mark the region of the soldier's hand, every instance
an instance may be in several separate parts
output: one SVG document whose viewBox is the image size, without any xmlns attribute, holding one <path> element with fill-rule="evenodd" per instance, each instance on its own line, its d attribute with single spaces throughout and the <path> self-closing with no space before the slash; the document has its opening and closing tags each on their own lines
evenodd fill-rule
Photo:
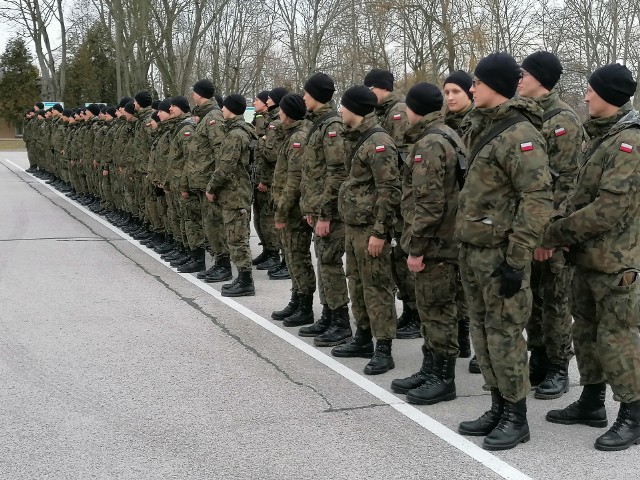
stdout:
<svg viewBox="0 0 640 480">
<path fill-rule="evenodd" d="M 274 225 L 276 230 L 282 230 L 287 227 L 285 223 L 275 222 Z"/>
<path fill-rule="evenodd" d="M 184 191 L 180 193 L 181 197 L 185 199 L 189 198 L 189 193 Z"/>
<path fill-rule="evenodd" d="M 369 239 L 368 248 L 368 252 L 371 256 L 375 258 L 381 255 L 384 245 L 385 241 L 384 239 L 380 239 L 372 235 Z"/>
<path fill-rule="evenodd" d="M 554 249 L 546 249 L 541 247 L 534 249 L 534 258 L 536 261 L 540 261 L 540 262 L 549 260 L 552 257 L 554 253 Z"/>
<path fill-rule="evenodd" d="M 330 221 L 317 220 L 319 221 L 316 224 L 315 230 L 315 234 L 319 237 L 324 237 L 328 235 L 330 231 Z"/>
<path fill-rule="evenodd" d="M 102 173 L 102 175 L 106 177 L 107 176 L 109 175 L 109 171 L 107 170 L 103 170 Z"/>
<path fill-rule="evenodd" d="M 209 202 L 214 202 L 216 197 L 215 196 L 215 195 L 208 192 L 205 193 L 205 194 Z"/>
<path fill-rule="evenodd" d="M 521 289 L 524 272 L 521 270 L 517 270 L 510 266 L 504 261 L 491 275 L 491 277 L 501 277 L 501 285 L 499 294 L 505 298 L 510 298 L 517 294 Z"/>
<path fill-rule="evenodd" d="M 257 188 L 259 191 L 264 193 L 267 192 L 267 186 L 261 182 L 257 185 Z"/>
<path fill-rule="evenodd" d="M 308 214 L 310 215 L 306 215 L 306 220 L 309 226 L 313 228 L 314 224 L 314 220 L 312 215 Z"/>
<path fill-rule="evenodd" d="M 415 257 L 417 256 L 412 256 L 410 255 L 407 260 L 407 265 L 409 270 L 414 273 L 418 273 L 424 270 L 425 266 L 423 262 L 423 256 Z"/>
</svg>

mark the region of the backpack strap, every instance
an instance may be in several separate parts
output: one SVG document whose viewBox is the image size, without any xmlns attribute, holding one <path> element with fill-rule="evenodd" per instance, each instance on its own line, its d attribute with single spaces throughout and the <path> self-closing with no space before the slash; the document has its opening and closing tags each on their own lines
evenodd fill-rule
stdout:
<svg viewBox="0 0 640 480">
<path fill-rule="evenodd" d="M 349 160 L 349 164 L 351 163 L 357 152 L 366 140 L 374 134 L 378 132 L 386 132 L 386 130 L 376 125 L 376 126 L 370 128 L 362 134 L 358 141 L 352 150 L 350 156 Z"/>
<path fill-rule="evenodd" d="M 326 112 L 322 115 L 316 119 L 314 121 L 308 133 L 307 138 L 307 143 L 315 131 L 324 123 L 328 120 L 335 117 L 338 121 L 340 118 L 335 110 L 331 110 Z"/>
<path fill-rule="evenodd" d="M 420 138 L 423 138 L 430 134 L 437 134 L 443 136 L 451 145 L 455 151 L 457 156 L 456 169 L 456 178 L 460 191 L 464 185 L 467 169 L 467 160 L 463 149 L 450 135 L 442 130 L 435 128 L 428 128 Z"/>
<path fill-rule="evenodd" d="M 543 123 L 546 122 L 557 115 L 563 112 L 571 112 L 570 110 L 562 108 L 557 108 L 546 112 L 543 116 Z"/>
<path fill-rule="evenodd" d="M 468 158 L 470 164 L 475 158 L 481 149 L 507 129 L 510 127 L 519 123 L 528 121 L 526 117 L 520 113 L 504 120 L 496 125 L 483 137 L 477 142 Z"/>
</svg>

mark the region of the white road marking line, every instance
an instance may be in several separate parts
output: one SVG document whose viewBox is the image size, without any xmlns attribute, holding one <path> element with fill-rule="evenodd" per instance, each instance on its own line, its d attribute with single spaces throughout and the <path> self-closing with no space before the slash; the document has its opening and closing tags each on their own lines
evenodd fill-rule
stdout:
<svg viewBox="0 0 640 480">
<path fill-rule="evenodd" d="M 234 300 L 230 298 L 221 296 L 220 292 L 190 274 L 179 273 L 161 259 L 160 255 L 140 244 L 99 216 L 73 201 L 42 180 L 32 177 L 60 197 L 86 214 L 99 223 L 113 232 L 198 288 L 210 294 L 215 298 L 304 353 L 311 357 L 367 392 L 455 448 L 505 479 L 512 480 L 532 480 L 532 478 L 448 428 L 433 418 L 421 411 L 324 353 Z M 26 170 L 9 160 L 4 160 L 22 172 Z"/>
</svg>

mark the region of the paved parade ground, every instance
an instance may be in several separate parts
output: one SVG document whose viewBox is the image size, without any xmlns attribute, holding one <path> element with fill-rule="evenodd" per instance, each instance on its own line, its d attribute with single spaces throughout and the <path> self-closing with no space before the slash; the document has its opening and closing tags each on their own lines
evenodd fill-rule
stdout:
<svg viewBox="0 0 640 480">
<path fill-rule="evenodd" d="M 404 397 L 390 393 L 390 380 L 411 374 L 419 368 L 421 340 L 394 340 L 395 370 L 373 378 L 361 374 L 367 359 L 333 359 L 327 349 L 315 349 L 310 341 L 270 319 L 271 312 L 284 306 L 289 298 L 289 281 L 269 281 L 265 272 L 254 272 L 257 295 L 233 300 L 219 296 L 220 284 L 206 285 L 190 274 L 179 274 L 156 255 L 105 221 L 23 171 L 28 165 L 25 152 L 0 152 L 0 473 L 0 479 L 378 479 L 640 479 L 640 447 L 621 452 L 596 452 L 592 443 L 605 429 L 548 424 L 543 417 L 549 409 L 564 407 L 578 397 L 576 361 L 571 362 L 572 390 L 559 400 L 528 400 L 531 441 L 510 451 L 492 454 L 479 448 L 483 437 L 460 437 L 456 432 L 459 421 L 473 419 L 489 408 L 490 398 L 482 389 L 481 376 L 467 373 L 468 358 L 457 362 L 457 400 L 416 408 L 404 402 Z M 609 423 L 615 420 L 618 407 L 607 392 Z M 260 252 L 255 235 L 251 240 L 254 255 Z"/>
</svg>

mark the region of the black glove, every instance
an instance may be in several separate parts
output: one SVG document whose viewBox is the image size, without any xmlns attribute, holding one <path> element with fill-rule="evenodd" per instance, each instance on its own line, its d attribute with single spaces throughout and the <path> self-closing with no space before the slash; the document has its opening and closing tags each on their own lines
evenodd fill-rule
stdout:
<svg viewBox="0 0 640 480">
<path fill-rule="evenodd" d="M 505 260 L 491 275 L 491 277 L 501 277 L 501 286 L 499 294 L 505 298 L 510 298 L 517 294 L 522 285 L 523 275 L 523 270 L 517 270 L 508 265 Z"/>
</svg>

